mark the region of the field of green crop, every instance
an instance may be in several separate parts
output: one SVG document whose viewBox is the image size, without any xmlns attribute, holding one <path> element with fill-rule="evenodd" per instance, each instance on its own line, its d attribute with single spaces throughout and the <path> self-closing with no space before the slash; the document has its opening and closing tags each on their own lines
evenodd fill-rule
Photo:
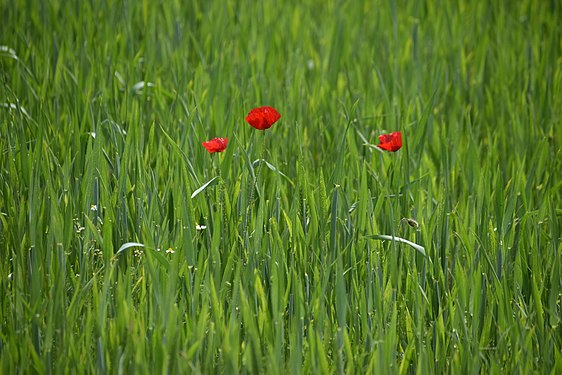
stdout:
<svg viewBox="0 0 562 375">
<path fill-rule="evenodd" d="M 421 374 L 562 373 L 562 4 L 556 0 L 488 1 L 324 0 L 290 1 L 128 0 L 72 1 L 0 0 L 0 373 L 116 373 Z M 265 132 L 253 128 L 244 120 L 253 107 L 275 106 L 282 118 Z M 402 131 L 403 147 L 395 153 L 378 149 L 378 135 Z M 215 137 L 229 138 L 227 150 L 211 154 L 200 144 Z"/>
</svg>

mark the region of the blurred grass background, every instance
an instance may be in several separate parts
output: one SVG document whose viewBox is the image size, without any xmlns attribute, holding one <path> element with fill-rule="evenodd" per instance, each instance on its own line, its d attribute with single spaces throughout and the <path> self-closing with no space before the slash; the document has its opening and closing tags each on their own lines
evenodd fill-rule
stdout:
<svg viewBox="0 0 562 375">
<path fill-rule="evenodd" d="M 439 373 L 562 373 L 561 214 L 562 5 L 557 1 L 288 1 L 87 1 L 83 2 L 0 0 L 0 372 L 5 373 L 186 373 Z M 283 118 L 262 135 L 243 121 L 254 106 L 273 105 Z M 405 146 L 395 154 L 376 151 L 377 135 L 402 130 Z M 227 151 L 209 156 L 200 143 L 214 137 L 229 137 Z M 404 244 L 368 237 L 381 234 L 403 237 L 425 247 L 426 257 Z M 192 193 L 219 174 L 220 178 L 192 199 Z M 419 229 L 409 227 L 401 218 L 416 219 Z M 145 245 L 121 248 L 130 241 Z"/>
</svg>

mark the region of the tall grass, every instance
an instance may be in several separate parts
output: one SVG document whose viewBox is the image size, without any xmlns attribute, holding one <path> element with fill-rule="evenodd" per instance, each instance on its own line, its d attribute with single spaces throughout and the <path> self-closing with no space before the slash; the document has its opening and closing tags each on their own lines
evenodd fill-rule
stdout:
<svg viewBox="0 0 562 375">
<path fill-rule="evenodd" d="M 0 67 L 0 372 L 237 373 L 562 373 L 561 193 L 562 189 L 562 98 L 561 7 L 558 1 L 485 2 L 321 1 L 164 1 L 39 2 L 14 0 L 1 2 Z M 282 119 L 263 135 L 243 122 L 250 108 L 269 104 L 281 111 Z M 398 153 L 384 153 L 373 147 L 380 133 L 402 130 L 406 144 Z M 209 155 L 200 143 L 216 136 L 231 139 L 224 153 Z M 425 255 L 404 243 L 380 238 L 403 238 L 423 247 Z M 420 227 L 410 227 L 403 218 L 416 220 Z"/>
</svg>

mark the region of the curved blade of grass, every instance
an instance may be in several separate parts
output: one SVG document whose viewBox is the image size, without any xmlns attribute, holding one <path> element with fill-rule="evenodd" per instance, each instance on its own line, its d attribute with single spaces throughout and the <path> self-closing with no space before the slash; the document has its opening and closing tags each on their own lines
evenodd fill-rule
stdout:
<svg viewBox="0 0 562 375">
<path fill-rule="evenodd" d="M 199 183 L 199 181 L 192 164 L 189 159 L 185 153 L 179 146 L 168 134 L 163 128 L 161 125 L 159 125 L 160 129 L 164 135 L 165 137 L 172 146 L 179 154 L 183 156 L 184 161 L 185 161 L 189 168 L 190 173 L 197 183 Z"/>
<path fill-rule="evenodd" d="M 252 164 L 253 167 L 255 168 L 258 163 L 263 162 L 264 162 L 269 169 L 277 173 L 283 177 L 293 186 L 294 186 L 294 184 L 292 180 L 289 177 L 279 170 L 273 165 L 268 162 L 264 159 L 256 159 Z"/>
<path fill-rule="evenodd" d="M 149 250 L 149 254 L 155 257 L 156 260 L 162 265 L 167 268 L 169 268 L 169 261 L 161 254 L 159 249 L 151 249 L 145 245 L 141 243 L 135 242 L 127 242 L 122 245 L 115 254 L 112 259 L 114 260 L 122 253 L 128 249 L 134 247 L 140 247 Z"/>
<path fill-rule="evenodd" d="M 240 141 L 236 135 L 234 135 L 234 138 L 239 146 L 239 148 L 246 164 L 253 180 L 255 180 L 256 177 L 254 169 L 253 164 L 250 160 L 245 148 Z"/>
<path fill-rule="evenodd" d="M 410 246 L 419 252 L 424 256 L 426 256 L 425 249 L 423 246 L 417 244 L 402 238 L 389 235 L 368 235 L 367 238 L 375 239 L 380 240 L 385 240 L 394 241 L 406 244 Z"/>
<path fill-rule="evenodd" d="M 121 246 L 116 253 L 115 252 L 114 258 L 118 256 L 119 254 L 132 247 L 145 247 L 145 245 L 141 243 L 133 242 L 128 242 L 121 245 Z"/>
<path fill-rule="evenodd" d="M 24 107 L 17 105 L 13 103 L 0 103 L 0 107 L 1 107 L 14 110 L 18 110 L 29 119 L 31 119 L 31 117 Z"/>
<path fill-rule="evenodd" d="M 14 49 L 11 48 L 5 45 L 0 45 L 0 56 L 2 57 L 6 57 L 11 58 L 15 60 L 19 60 L 19 59 Z"/>
<path fill-rule="evenodd" d="M 155 87 L 155 84 L 151 82 L 140 81 L 136 83 L 135 83 L 132 88 L 133 93 L 137 94 L 138 93 L 142 91 L 145 87 Z"/>
<path fill-rule="evenodd" d="M 214 185 L 216 182 L 218 178 L 218 176 L 216 176 L 204 184 L 199 188 L 192 193 L 191 197 L 192 199 L 194 198 L 204 190 L 208 187 Z"/>
</svg>

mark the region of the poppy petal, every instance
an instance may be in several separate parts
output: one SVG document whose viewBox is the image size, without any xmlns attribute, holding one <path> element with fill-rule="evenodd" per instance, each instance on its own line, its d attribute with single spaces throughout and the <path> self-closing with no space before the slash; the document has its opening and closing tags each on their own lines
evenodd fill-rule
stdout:
<svg viewBox="0 0 562 375">
<path fill-rule="evenodd" d="M 220 152 L 221 152 L 225 150 L 228 144 L 228 138 L 214 138 L 206 142 L 202 142 L 202 145 L 206 148 L 209 153 Z"/>
<path fill-rule="evenodd" d="M 278 111 L 274 108 L 269 106 L 265 106 L 252 109 L 246 118 L 246 122 L 256 129 L 260 130 L 264 130 L 270 128 L 273 124 L 279 120 L 281 116 Z"/>
<path fill-rule="evenodd" d="M 394 152 L 398 151 L 402 146 L 402 132 L 394 132 L 389 134 L 383 134 L 379 135 L 379 140 L 380 142 L 378 146 L 380 148 L 387 151 Z"/>
</svg>

